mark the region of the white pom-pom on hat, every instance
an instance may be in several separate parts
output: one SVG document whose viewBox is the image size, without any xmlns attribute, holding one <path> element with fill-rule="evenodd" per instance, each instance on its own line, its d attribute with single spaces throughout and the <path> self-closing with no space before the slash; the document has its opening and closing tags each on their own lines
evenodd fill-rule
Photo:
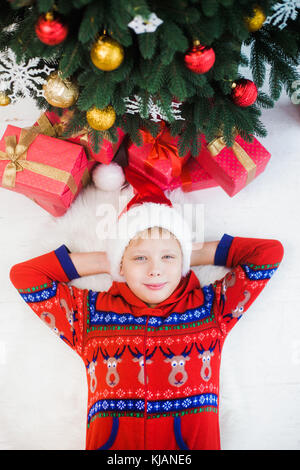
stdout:
<svg viewBox="0 0 300 470">
<path fill-rule="evenodd" d="M 114 191 L 121 188 L 125 181 L 125 178 L 123 170 L 120 165 L 112 161 L 109 165 L 99 163 L 94 169 L 92 173 L 92 179 L 96 187 L 101 190 L 106 191 Z"/>
</svg>

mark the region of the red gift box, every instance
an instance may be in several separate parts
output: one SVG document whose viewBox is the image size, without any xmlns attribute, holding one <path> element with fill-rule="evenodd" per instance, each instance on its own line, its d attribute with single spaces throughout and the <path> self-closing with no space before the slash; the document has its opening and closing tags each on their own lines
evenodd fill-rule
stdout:
<svg viewBox="0 0 300 470">
<path fill-rule="evenodd" d="M 143 137 L 143 145 L 140 147 L 131 142 L 128 146 L 128 160 L 129 164 L 142 171 L 146 171 L 147 174 L 164 184 L 169 185 L 174 178 L 179 176 L 185 163 L 187 162 L 191 155 L 189 151 L 184 157 L 179 157 L 177 148 L 179 137 L 180 136 L 172 137 L 167 127 L 162 123 L 160 132 L 156 138 L 152 137 L 150 133 L 141 129 L 140 131 Z"/>
<path fill-rule="evenodd" d="M 108 164 L 113 160 L 114 156 L 122 142 L 126 134 L 119 128 L 117 128 L 118 140 L 116 143 L 111 142 L 107 139 L 103 139 L 99 153 L 95 153 L 90 142 L 87 129 L 83 128 L 81 131 L 71 136 L 63 139 L 81 145 L 85 148 L 89 162 L 89 170 L 98 162 Z M 40 125 L 41 133 L 58 137 L 60 138 L 66 126 L 72 115 L 71 111 L 66 110 L 61 117 L 54 112 L 45 112 L 34 125 Z M 49 123 L 52 128 L 52 134 L 48 134 L 49 130 Z"/>
<path fill-rule="evenodd" d="M 81 190 L 90 180 L 87 157 L 83 148 L 75 144 L 37 133 L 34 127 L 30 129 L 22 129 L 14 126 L 8 125 L 0 142 L 0 182 L 3 187 L 23 194 L 32 199 L 51 214 L 55 216 L 61 216 L 66 212 Z"/>
<path fill-rule="evenodd" d="M 226 192 L 231 198 L 261 173 L 263 172 L 271 156 L 271 155 L 255 137 L 252 143 L 246 141 L 237 135 L 232 147 L 226 147 L 223 137 L 218 137 L 208 144 L 203 134 L 201 137 L 201 150 L 197 158 L 199 162 L 203 167 L 216 181 Z"/>
<path fill-rule="evenodd" d="M 142 174 L 158 186 L 165 191 L 168 190 L 172 191 L 177 188 L 181 188 L 185 192 L 190 192 L 192 191 L 210 188 L 218 186 L 215 180 L 203 169 L 199 163 L 195 158 L 191 157 L 184 166 L 182 170 L 181 175 L 175 178 L 168 184 L 164 183 L 150 175 L 144 170 L 138 168 L 131 164 L 134 169 Z"/>
</svg>

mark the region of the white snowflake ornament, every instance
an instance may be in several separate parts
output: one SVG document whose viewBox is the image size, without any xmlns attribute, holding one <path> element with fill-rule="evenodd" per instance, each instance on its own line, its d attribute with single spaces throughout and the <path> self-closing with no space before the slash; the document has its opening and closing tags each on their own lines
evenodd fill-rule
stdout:
<svg viewBox="0 0 300 470">
<path fill-rule="evenodd" d="M 42 69 L 40 65 L 41 59 L 39 58 L 34 58 L 30 59 L 26 62 L 17 63 L 15 53 L 10 49 L 8 49 L 0 52 L 0 91 L 5 91 L 10 90 L 12 91 L 10 95 L 11 103 L 17 102 L 20 97 L 26 98 L 31 96 L 30 90 L 31 91 L 35 92 L 36 96 L 40 97 L 44 96 L 42 86 L 46 81 L 46 79 L 51 72 L 56 69 L 51 67 L 43 63 Z"/>
<path fill-rule="evenodd" d="M 298 10 L 300 7 L 300 0 L 282 0 L 282 2 L 275 4 L 272 9 L 274 13 L 266 19 L 265 24 L 272 24 L 276 26 L 281 30 L 285 28 L 289 19 L 294 20 L 296 19 L 298 14 Z"/>
<path fill-rule="evenodd" d="M 132 21 L 128 24 L 129 27 L 133 29 L 136 34 L 140 34 L 144 33 L 155 32 L 158 26 L 164 22 L 160 19 L 160 17 L 159 19 L 155 13 L 151 13 L 148 19 L 143 18 L 141 15 L 136 15 Z"/>
<path fill-rule="evenodd" d="M 149 115 L 149 119 L 154 122 L 166 121 L 168 122 L 169 120 L 161 107 L 159 102 L 155 102 L 150 96 L 147 106 L 147 110 Z M 143 105 L 141 97 L 137 95 L 134 95 L 134 100 L 128 97 L 124 98 L 124 100 L 126 107 L 126 113 L 133 114 L 139 114 L 143 118 L 147 117 L 142 113 Z M 172 115 L 175 120 L 186 120 L 181 116 L 179 107 L 183 103 L 173 102 L 172 101 L 170 110 Z"/>
</svg>

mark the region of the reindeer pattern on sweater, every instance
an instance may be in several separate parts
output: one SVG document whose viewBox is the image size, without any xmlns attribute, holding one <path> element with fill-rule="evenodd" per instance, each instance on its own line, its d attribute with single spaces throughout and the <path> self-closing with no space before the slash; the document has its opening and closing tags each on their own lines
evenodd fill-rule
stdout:
<svg viewBox="0 0 300 470">
<path fill-rule="evenodd" d="M 154 308 L 150 308 L 133 293 L 125 283 L 113 282 L 108 292 L 98 292 L 69 285 L 69 281 L 79 277 L 69 255 L 69 249 L 64 245 L 51 252 L 13 266 L 10 273 L 11 280 L 26 303 L 51 329 L 82 358 L 85 364 L 88 389 L 86 449 L 220 449 L 219 416 L 219 374 L 222 348 L 227 335 L 261 292 L 278 267 L 283 257 L 283 245 L 276 240 L 235 237 L 225 234 L 220 241 L 215 256 L 215 264 L 226 266 L 231 269 L 223 278 L 202 288 L 192 270 L 183 278 L 171 296 Z"/>
</svg>

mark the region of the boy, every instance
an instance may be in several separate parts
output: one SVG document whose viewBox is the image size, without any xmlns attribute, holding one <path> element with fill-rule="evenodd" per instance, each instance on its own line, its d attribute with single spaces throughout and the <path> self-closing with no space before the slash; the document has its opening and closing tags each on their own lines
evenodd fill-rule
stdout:
<svg viewBox="0 0 300 470">
<path fill-rule="evenodd" d="M 220 241 L 204 243 L 201 249 L 192 250 L 191 236 L 185 222 L 172 206 L 164 194 L 128 171 L 126 176 L 139 191 L 118 219 L 119 236 L 109 244 L 107 253 L 71 253 L 64 244 L 54 251 L 16 265 L 11 270 L 9 277 L 24 299 L 39 317 L 83 358 L 85 363 L 89 390 L 87 420 L 86 449 L 152 449 L 220 449 L 219 418 L 219 374 L 222 346 L 230 330 L 249 307 L 278 268 L 283 256 L 283 244 L 275 240 L 235 237 L 225 234 Z M 95 292 L 66 285 L 73 278 L 109 271 L 115 281 L 107 292 Z M 190 266 L 201 264 L 223 265 L 232 269 L 224 278 L 202 288 Z"/>
</svg>

